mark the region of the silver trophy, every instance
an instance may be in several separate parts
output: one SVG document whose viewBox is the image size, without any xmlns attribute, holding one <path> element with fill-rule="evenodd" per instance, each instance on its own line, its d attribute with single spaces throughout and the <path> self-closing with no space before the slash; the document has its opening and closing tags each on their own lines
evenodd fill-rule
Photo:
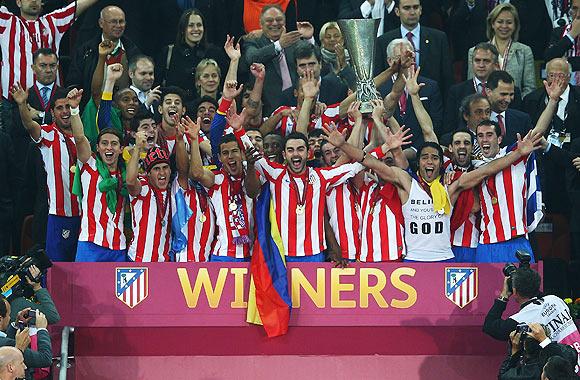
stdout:
<svg viewBox="0 0 580 380">
<path fill-rule="evenodd" d="M 372 113 L 373 107 L 370 101 L 376 99 L 381 99 L 373 81 L 373 73 L 375 46 L 375 42 L 380 21 L 379 19 L 344 19 L 338 21 L 339 26 L 343 36 L 357 79 L 357 100 L 361 102 L 360 112 L 363 113 Z"/>
</svg>

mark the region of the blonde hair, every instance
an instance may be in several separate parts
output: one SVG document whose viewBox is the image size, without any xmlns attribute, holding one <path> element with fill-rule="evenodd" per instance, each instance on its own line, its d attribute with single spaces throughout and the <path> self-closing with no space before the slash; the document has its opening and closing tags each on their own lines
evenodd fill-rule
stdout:
<svg viewBox="0 0 580 380">
<path fill-rule="evenodd" d="M 200 78 L 201 78 L 201 74 L 204 69 L 209 66 L 215 66 L 217 72 L 220 79 L 221 81 L 221 70 L 218 64 L 214 59 L 209 58 L 205 58 L 200 61 L 196 67 L 195 74 L 195 84 L 198 88 L 197 84 Z"/>
<path fill-rule="evenodd" d="M 502 12 L 506 11 L 511 13 L 514 19 L 515 29 L 512 36 L 512 41 L 517 41 L 519 37 L 520 25 L 519 17 L 517 9 L 513 5 L 509 3 L 505 3 L 501 4 L 498 4 L 489 14 L 487 18 L 487 27 L 486 32 L 487 36 L 490 41 L 494 38 L 494 31 L 492 27 L 493 24 Z"/>
<path fill-rule="evenodd" d="M 319 39 L 321 42 L 324 38 L 325 34 L 328 28 L 329 29 L 334 28 L 338 30 L 342 37 L 342 33 L 339 26 L 337 22 L 333 21 L 332 21 L 325 23 L 321 28 L 319 34 Z"/>
</svg>

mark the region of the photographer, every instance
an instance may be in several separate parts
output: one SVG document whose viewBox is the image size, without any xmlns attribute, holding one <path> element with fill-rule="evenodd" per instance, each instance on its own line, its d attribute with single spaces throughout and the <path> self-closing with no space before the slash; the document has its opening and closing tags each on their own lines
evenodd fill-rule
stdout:
<svg viewBox="0 0 580 380">
<path fill-rule="evenodd" d="M 10 305 L 4 297 L 0 295 L 0 346 L 14 346 L 23 352 L 24 362 L 28 368 L 26 372 L 26 378 L 31 379 L 34 368 L 50 367 L 52 363 L 52 353 L 50 336 L 47 330 L 48 321 L 42 312 L 36 310 L 34 317 L 30 315 L 32 311 L 28 308 L 21 310 L 17 315 L 16 323 L 10 323 Z M 29 334 L 32 328 L 36 328 L 37 344 L 37 350 L 32 350 L 29 346 L 31 339 Z"/>
<path fill-rule="evenodd" d="M 549 358 L 556 356 L 560 356 L 573 366 L 577 361 L 578 355 L 574 349 L 567 345 L 553 342 L 547 337 L 546 327 L 536 323 L 527 324 L 523 323 L 518 325 L 515 330 L 510 333 L 511 349 L 500 368 L 498 379 L 503 380 L 518 379 L 522 380 L 527 379 L 533 380 L 540 379 L 543 368 Z"/>
<path fill-rule="evenodd" d="M 519 323 L 540 323 L 550 330 L 551 339 L 559 343 L 568 344 L 580 352 L 580 335 L 572 318 L 568 307 L 563 300 L 553 295 L 542 295 L 540 291 L 541 278 L 537 271 L 533 271 L 525 261 L 515 270 L 511 271 L 508 277 L 504 278 L 503 287 L 500 295 L 494 302 L 484 321 L 483 331 L 495 339 L 507 341 L 510 337 L 511 332 L 515 330 Z M 520 305 L 520 311 L 506 319 L 502 319 L 502 314 L 505 310 L 509 299 L 513 295 L 514 300 Z"/>
<path fill-rule="evenodd" d="M 36 265 L 32 265 L 29 270 L 30 276 L 31 278 L 38 279 L 36 283 L 27 276 L 26 281 L 30 287 L 30 291 L 23 296 L 14 298 L 10 300 L 11 310 L 11 318 L 15 320 L 19 310 L 27 308 L 34 309 L 32 310 L 39 309 L 46 317 L 49 324 L 54 324 L 60 322 L 60 316 L 52 299 L 47 289 L 43 288 L 40 283 L 41 271 Z"/>
</svg>

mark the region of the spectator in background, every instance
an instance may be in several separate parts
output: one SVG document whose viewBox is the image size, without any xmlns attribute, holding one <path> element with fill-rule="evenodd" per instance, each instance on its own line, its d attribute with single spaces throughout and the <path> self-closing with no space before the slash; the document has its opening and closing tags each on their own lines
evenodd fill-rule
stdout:
<svg viewBox="0 0 580 380">
<path fill-rule="evenodd" d="M 338 24 L 334 21 L 323 24 L 319 35 L 321 43 L 322 64 L 321 75 L 324 76 L 333 71 L 352 91 L 356 91 L 356 75 L 350 66 L 350 57 L 348 51 L 344 46 L 344 40 Z"/>
<path fill-rule="evenodd" d="M 577 375 L 575 374 L 574 369 L 575 365 L 571 363 L 567 360 L 560 356 L 554 356 L 549 358 L 544 367 L 541 376 L 541 380 L 573 380 L 577 379 Z"/>
<path fill-rule="evenodd" d="M 558 27 L 553 29 L 548 47 L 545 52 L 544 57 L 547 62 L 553 58 L 566 57 L 571 66 L 573 74 L 571 78 L 573 84 L 580 85 L 580 42 L 578 37 L 580 34 L 580 0 L 572 0 L 570 11 L 571 22 L 567 25 Z"/>
<path fill-rule="evenodd" d="M 515 79 L 515 86 L 520 89 L 523 97 L 530 93 L 536 88 L 535 83 L 535 73 L 534 60 L 531 48 L 521 43 L 517 42 L 520 30 L 520 22 L 517 10 L 514 6 L 508 3 L 497 5 L 489 14 L 487 20 L 487 35 L 490 43 L 494 45 L 499 53 L 499 68 L 509 73 Z M 468 63 L 473 60 L 474 52 L 475 48 L 470 48 L 468 55 Z M 468 72 L 468 79 L 472 78 L 474 74 L 470 65 Z"/>
<path fill-rule="evenodd" d="M 121 63 L 124 69 L 124 75 L 117 83 L 118 88 L 124 88 L 129 86 L 131 82 L 127 73 L 129 62 L 132 58 L 140 53 L 140 49 L 130 40 L 124 35 L 126 24 L 125 13 L 121 8 L 114 6 L 108 6 L 102 9 L 98 23 L 99 26 L 102 30 L 102 34 L 95 37 L 78 46 L 73 53 L 72 60 L 66 82 L 70 86 L 86 89 L 83 93 L 82 108 L 87 103 L 91 96 L 90 88 L 93 75 L 99 59 L 99 45 L 103 40 L 112 41 L 114 46 L 111 52 L 106 56 L 106 64 Z"/>
<path fill-rule="evenodd" d="M 129 87 L 136 93 L 140 103 L 145 108 L 150 112 L 154 112 L 155 107 L 158 103 L 160 99 L 160 91 L 159 86 L 154 89 L 152 88 L 155 78 L 155 65 L 152 58 L 144 55 L 137 55 L 129 62 L 128 71 L 129 77 L 131 80 L 131 84 Z"/>
<path fill-rule="evenodd" d="M 180 17 L 177 28 L 177 34 L 174 43 L 165 47 L 157 58 L 155 75 L 158 81 L 165 86 L 180 86 L 186 93 L 186 101 L 190 101 L 197 98 L 196 83 L 196 69 L 201 60 L 205 58 L 211 58 L 217 62 L 221 71 L 227 69 L 227 61 L 222 49 L 215 45 L 208 42 L 208 32 L 206 32 L 206 25 L 204 16 L 198 9 L 188 9 Z"/>
<path fill-rule="evenodd" d="M 219 97 L 218 91 L 221 79 L 221 70 L 216 61 L 215 60 L 206 58 L 201 60 L 197 66 L 195 72 L 195 84 L 198 97 L 210 97 L 217 100 Z"/>
<path fill-rule="evenodd" d="M 24 360 L 23 353 L 19 350 L 14 347 L 6 346 L 4 347 L 0 347 L 0 378 L 3 380 L 15 380 L 19 378 L 24 378 L 25 376 L 26 364 L 25 366 Z"/>
<path fill-rule="evenodd" d="M 265 65 L 266 75 L 264 86 L 263 109 L 264 114 L 271 114 L 281 103 L 281 93 L 296 83 L 296 69 L 294 55 L 296 44 L 302 38 L 308 40 L 312 43 L 314 30 L 309 22 L 297 22 L 297 31 L 287 31 L 286 18 L 281 8 L 277 5 L 268 5 L 263 8 L 260 16 L 261 36 L 247 38 L 244 44 L 244 62 L 249 65 L 251 63 L 261 63 Z"/>
<path fill-rule="evenodd" d="M 358 18 L 373 19 L 379 19 L 380 21 L 379 27 L 377 33 L 377 37 L 393 29 L 397 28 L 400 24 L 395 11 L 395 0 L 366 0 L 362 1 L 358 0 L 341 0 L 339 6 L 338 19 L 354 19 Z"/>
<path fill-rule="evenodd" d="M 415 56 L 415 62 L 417 66 L 422 66 L 421 75 L 436 81 L 441 92 L 445 98 L 448 89 L 453 83 L 451 64 L 448 42 L 446 34 L 438 30 L 422 26 L 419 21 L 422 13 L 422 9 L 420 0 L 399 0 L 395 10 L 401 21 L 401 26 L 384 34 L 377 39 L 376 44 L 374 71 L 375 77 L 387 67 L 387 47 L 393 39 L 406 38 L 412 45 Z"/>
</svg>

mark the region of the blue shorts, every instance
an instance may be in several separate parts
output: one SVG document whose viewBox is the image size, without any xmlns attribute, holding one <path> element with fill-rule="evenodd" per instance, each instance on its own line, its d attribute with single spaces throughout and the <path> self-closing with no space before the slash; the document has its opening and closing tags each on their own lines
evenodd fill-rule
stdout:
<svg viewBox="0 0 580 380">
<path fill-rule="evenodd" d="M 487 244 L 479 244 L 476 251 L 477 262 L 500 263 L 512 262 L 517 261 L 515 254 L 517 250 L 522 250 L 528 252 L 532 257 L 531 263 L 534 263 L 535 261 L 531 246 L 528 239 L 522 236 L 502 242 Z"/>
<path fill-rule="evenodd" d="M 325 254 L 323 253 L 313 255 L 309 256 L 289 256 L 287 255 L 285 256 L 286 262 L 325 262 Z"/>
<path fill-rule="evenodd" d="M 454 258 L 450 258 L 450 259 L 435 261 L 420 261 L 405 259 L 403 259 L 403 262 L 416 263 L 451 263 L 456 262 L 456 259 Z"/>
<path fill-rule="evenodd" d="M 114 250 L 106 248 L 90 242 L 79 241 L 75 261 L 78 262 L 127 262 L 127 250 Z"/>
<path fill-rule="evenodd" d="M 53 215 L 48 215 L 47 223 L 46 252 L 51 261 L 60 262 L 74 262 L 80 229 L 80 217 L 65 217 Z"/>
<path fill-rule="evenodd" d="M 209 258 L 209 262 L 250 262 L 250 258 L 236 258 L 225 256 L 220 256 L 211 254 Z"/>
<path fill-rule="evenodd" d="M 455 262 L 460 263 L 475 263 L 476 261 L 476 248 L 453 246 L 452 245 L 452 250 L 455 256 Z"/>
</svg>

